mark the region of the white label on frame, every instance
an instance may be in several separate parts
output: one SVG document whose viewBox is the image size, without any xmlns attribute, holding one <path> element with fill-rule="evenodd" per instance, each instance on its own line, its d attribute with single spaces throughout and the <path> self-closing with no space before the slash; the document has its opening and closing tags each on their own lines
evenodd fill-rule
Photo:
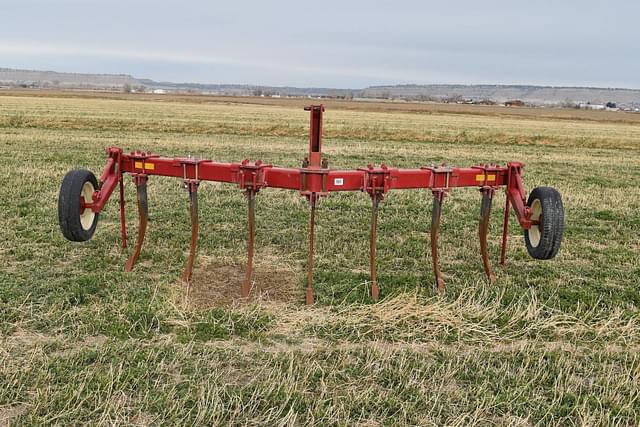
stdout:
<svg viewBox="0 0 640 427">
<path fill-rule="evenodd" d="M 343 186 L 344 184 L 344 179 L 342 178 L 334 178 L 334 185 L 337 186 Z"/>
</svg>

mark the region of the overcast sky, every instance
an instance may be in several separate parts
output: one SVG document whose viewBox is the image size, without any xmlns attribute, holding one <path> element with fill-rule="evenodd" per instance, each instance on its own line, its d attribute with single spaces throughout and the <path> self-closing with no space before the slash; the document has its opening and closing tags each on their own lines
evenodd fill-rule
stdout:
<svg viewBox="0 0 640 427">
<path fill-rule="evenodd" d="M 391 1 L 309 0 L 263 1 L 167 0 L 0 0 L 0 67 L 99 73 L 124 73 L 146 78 L 179 82 L 229 83 L 355 88 L 378 84 L 429 83 L 496 84 L 533 84 L 640 88 L 640 2 L 635 0 L 553 0 L 511 0 Z"/>
</svg>

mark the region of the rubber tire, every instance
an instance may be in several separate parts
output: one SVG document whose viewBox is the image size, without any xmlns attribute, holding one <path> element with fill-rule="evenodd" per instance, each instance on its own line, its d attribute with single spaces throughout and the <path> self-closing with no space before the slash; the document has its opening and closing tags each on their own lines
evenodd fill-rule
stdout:
<svg viewBox="0 0 640 427">
<path fill-rule="evenodd" d="M 80 199 L 85 182 L 90 182 L 97 191 L 98 185 L 95 175 L 91 171 L 82 169 L 69 171 L 65 176 L 61 185 L 58 201 L 58 213 L 60 229 L 65 238 L 71 241 L 75 241 L 80 242 L 89 240 L 94 235 L 98 220 L 98 215 L 96 212 L 91 225 L 87 230 L 82 226 L 80 215 Z"/>
<path fill-rule="evenodd" d="M 535 200 L 539 200 L 541 208 L 541 212 L 542 220 L 539 226 L 540 238 L 538 245 L 534 246 L 530 239 L 529 230 L 524 230 L 525 243 L 529 254 L 534 258 L 544 260 L 552 259 L 556 256 L 560 248 L 563 234 L 564 224 L 564 209 L 560 193 L 556 189 L 549 187 L 536 187 L 530 194 L 527 202 L 527 206 L 531 207 Z"/>
</svg>

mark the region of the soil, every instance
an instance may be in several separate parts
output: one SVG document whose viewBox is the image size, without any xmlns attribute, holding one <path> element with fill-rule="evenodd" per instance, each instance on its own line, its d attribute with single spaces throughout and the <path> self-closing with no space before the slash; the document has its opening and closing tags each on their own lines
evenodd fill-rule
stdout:
<svg viewBox="0 0 640 427">
<path fill-rule="evenodd" d="M 219 306 L 231 305 L 242 301 L 241 288 L 245 275 L 245 265 L 222 265 L 210 264 L 194 269 L 188 292 L 188 306 L 195 308 L 205 308 Z M 249 296 L 249 301 L 289 302 L 302 301 L 303 297 L 302 284 L 298 281 L 299 276 L 295 270 L 280 266 L 264 265 L 255 265 L 251 290 Z"/>
</svg>

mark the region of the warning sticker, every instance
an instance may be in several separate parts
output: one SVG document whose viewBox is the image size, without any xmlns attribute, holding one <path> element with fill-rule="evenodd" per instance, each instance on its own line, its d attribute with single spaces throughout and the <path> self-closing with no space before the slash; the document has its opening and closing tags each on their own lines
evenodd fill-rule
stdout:
<svg viewBox="0 0 640 427">
<path fill-rule="evenodd" d="M 337 186 L 343 186 L 344 184 L 344 179 L 342 178 L 334 178 L 334 185 Z"/>
<path fill-rule="evenodd" d="M 487 181 L 496 181 L 496 175 L 494 174 L 488 174 L 487 177 Z M 480 175 L 476 175 L 476 181 L 480 182 L 484 181 L 485 175 L 481 174 Z"/>
<path fill-rule="evenodd" d="M 134 167 L 137 169 L 155 170 L 155 164 L 151 163 L 145 163 L 140 161 L 135 161 L 134 163 Z"/>
</svg>

